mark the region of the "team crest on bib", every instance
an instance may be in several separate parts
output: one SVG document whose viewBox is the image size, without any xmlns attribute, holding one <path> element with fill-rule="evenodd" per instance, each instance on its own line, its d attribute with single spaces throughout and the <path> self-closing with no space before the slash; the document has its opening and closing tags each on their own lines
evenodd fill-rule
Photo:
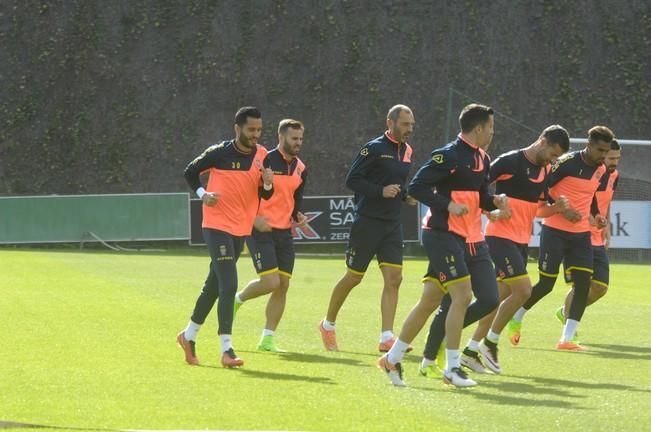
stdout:
<svg viewBox="0 0 651 432">
<path fill-rule="evenodd" d="M 368 148 L 364 148 L 360 151 L 360 155 L 365 156 L 369 155 L 368 154 Z"/>
<path fill-rule="evenodd" d="M 561 164 L 562 164 L 570 160 L 574 157 L 574 153 L 566 153 L 558 158 L 554 164 L 552 165 L 551 172 L 555 172 Z"/>
<path fill-rule="evenodd" d="M 438 164 L 440 164 L 444 162 L 444 156 L 441 154 L 437 154 L 432 157 L 432 160 Z"/>
</svg>

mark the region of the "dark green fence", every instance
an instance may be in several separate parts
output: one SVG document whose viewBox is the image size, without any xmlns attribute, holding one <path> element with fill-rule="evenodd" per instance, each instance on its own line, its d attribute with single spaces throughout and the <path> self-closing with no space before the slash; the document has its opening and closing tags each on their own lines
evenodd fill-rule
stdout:
<svg viewBox="0 0 651 432">
<path fill-rule="evenodd" d="M 43 243 L 92 241 L 90 233 L 106 241 L 161 240 L 186 240 L 190 238 L 189 197 L 188 193 L 163 193 L 153 194 L 96 195 L 0 197 L 0 244 L 23 243 Z"/>
</svg>

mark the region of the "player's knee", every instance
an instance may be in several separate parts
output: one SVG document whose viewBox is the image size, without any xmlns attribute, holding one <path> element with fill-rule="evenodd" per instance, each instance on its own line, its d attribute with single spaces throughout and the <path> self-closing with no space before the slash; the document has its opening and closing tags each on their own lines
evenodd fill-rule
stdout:
<svg viewBox="0 0 651 432">
<path fill-rule="evenodd" d="M 430 314 L 437 308 L 438 304 L 433 297 L 422 296 L 416 306 L 419 311 L 424 314 Z"/>
<path fill-rule="evenodd" d="M 277 272 L 275 272 L 261 276 L 260 281 L 263 287 L 266 292 L 271 292 L 279 289 L 280 285 L 280 280 L 279 275 Z"/>
<path fill-rule="evenodd" d="M 527 279 L 521 283 L 517 283 L 512 285 L 512 293 L 513 297 L 523 302 L 527 301 L 531 295 L 532 289 L 531 283 Z"/>
<path fill-rule="evenodd" d="M 423 293 L 417 305 L 419 309 L 430 314 L 440 305 L 443 294 L 441 290 L 438 286 L 431 282 L 427 281 L 424 285 L 423 289 Z"/>
<path fill-rule="evenodd" d="M 217 287 L 206 284 L 202 289 L 201 294 L 201 296 L 212 301 L 216 300 L 218 297 L 218 289 Z"/>
<path fill-rule="evenodd" d="M 471 290 L 460 289 L 452 296 L 452 303 L 458 305 L 463 305 L 468 306 L 472 300 L 473 295 Z"/>
<path fill-rule="evenodd" d="M 360 274 L 354 273 L 349 270 L 344 277 L 346 285 L 352 288 L 360 284 L 363 278 L 363 274 Z"/>
<path fill-rule="evenodd" d="M 471 303 L 473 296 L 472 297 L 472 292 L 467 292 L 469 293 L 464 293 L 460 296 L 458 296 L 458 302 L 461 304 L 468 305 Z"/>
<path fill-rule="evenodd" d="M 604 285 L 598 284 L 592 284 L 591 289 L 591 297 L 593 297 L 596 299 L 598 299 L 602 297 L 607 293 L 608 289 L 608 287 Z"/>
<path fill-rule="evenodd" d="M 540 279 L 537 285 L 541 291 L 541 292 L 545 293 L 545 295 L 550 293 L 553 289 L 555 282 L 555 278 L 553 278 L 546 276 L 541 275 Z"/>
<path fill-rule="evenodd" d="M 277 295 L 282 296 L 286 296 L 289 286 L 289 280 L 286 278 L 281 276 L 280 279 L 278 287 L 274 290 L 274 294 Z"/>
<path fill-rule="evenodd" d="M 287 292 L 287 291 L 289 287 L 289 278 L 287 277 L 280 277 L 279 286 L 279 288 L 278 289 L 282 291 Z"/>
<path fill-rule="evenodd" d="M 498 307 L 500 303 L 499 297 L 497 293 L 495 293 L 495 295 L 487 297 L 488 298 L 483 299 L 482 303 L 484 304 L 484 309 L 486 313 L 490 313 Z"/>
<path fill-rule="evenodd" d="M 401 273 L 393 273 L 385 275 L 384 279 L 385 283 L 385 287 L 392 289 L 398 289 L 400 286 L 403 279 L 403 277 Z"/>
</svg>

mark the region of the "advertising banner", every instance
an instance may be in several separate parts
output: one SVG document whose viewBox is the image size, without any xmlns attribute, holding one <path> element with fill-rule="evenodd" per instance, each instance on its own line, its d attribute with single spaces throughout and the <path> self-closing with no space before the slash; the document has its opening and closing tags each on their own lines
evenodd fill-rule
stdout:
<svg viewBox="0 0 651 432">
<path fill-rule="evenodd" d="M 298 244 L 329 243 L 347 243 L 350 228 L 354 219 L 354 204 L 352 196 L 341 195 L 343 196 L 307 196 L 303 198 L 302 212 L 307 218 L 307 226 L 303 228 L 297 227 L 293 228 L 294 241 Z M 419 222 L 417 206 L 404 205 L 402 213 L 403 229 L 404 238 L 406 242 L 419 242 Z M 191 244 L 203 244 L 204 242 L 201 230 L 202 208 L 200 199 L 192 199 L 191 206 L 192 235 Z"/>
</svg>

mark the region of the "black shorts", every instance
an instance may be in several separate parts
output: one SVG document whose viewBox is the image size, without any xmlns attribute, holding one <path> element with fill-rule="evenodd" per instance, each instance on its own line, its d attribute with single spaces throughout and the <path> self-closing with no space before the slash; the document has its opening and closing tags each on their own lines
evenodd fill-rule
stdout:
<svg viewBox="0 0 651 432">
<path fill-rule="evenodd" d="M 480 282 L 486 281 L 491 287 L 495 285 L 494 268 L 491 261 L 487 242 L 466 243 L 464 238 L 446 231 L 432 230 L 423 230 L 422 237 L 423 246 L 427 254 L 429 261 L 427 272 L 423 278 L 423 282 L 430 280 L 438 284 L 442 291 L 447 293 L 447 288 L 450 284 L 471 278 L 471 273 L 473 273 L 473 286 L 475 281 Z M 481 274 L 473 272 L 473 268 L 482 269 Z"/>
<path fill-rule="evenodd" d="M 357 216 L 352 225 L 346 255 L 346 264 L 351 273 L 361 275 L 365 273 L 372 258 L 376 256 L 380 267 L 387 266 L 402 268 L 403 258 L 403 235 L 401 221 L 389 221 L 361 216 Z"/>
<path fill-rule="evenodd" d="M 504 238 L 493 236 L 486 236 L 486 242 L 488 245 L 491 257 L 494 263 L 497 279 L 506 282 L 522 279 L 528 277 L 527 269 L 528 249 L 528 245 L 515 242 Z"/>
<path fill-rule="evenodd" d="M 561 262 L 566 263 L 565 271 L 577 270 L 581 270 L 593 273 L 593 248 L 591 244 L 591 237 L 590 232 L 573 233 L 560 230 L 543 225 L 540 236 L 540 245 L 539 268 L 540 273 L 545 276 L 556 278 L 558 275 Z"/>
<path fill-rule="evenodd" d="M 261 232 L 253 229 L 251 236 L 247 237 L 246 243 L 251 255 L 257 274 L 261 276 L 276 271 L 286 276 L 291 277 L 293 270 L 295 258 L 295 254 L 292 234 L 290 229 L 274 229 L 270 232 Z"/>
<path fill-rule="evenodd" d="M 608 287 L 609 283 L 609 259 L 606 250 L 604 246 L 593 246 L 593 267 L 592 282 Z M 567 271 L 568 265 L 564 261 L 564 274 L 566 284 L 572 284 L 571 273 L 568 269 Z"/>
</svg>

